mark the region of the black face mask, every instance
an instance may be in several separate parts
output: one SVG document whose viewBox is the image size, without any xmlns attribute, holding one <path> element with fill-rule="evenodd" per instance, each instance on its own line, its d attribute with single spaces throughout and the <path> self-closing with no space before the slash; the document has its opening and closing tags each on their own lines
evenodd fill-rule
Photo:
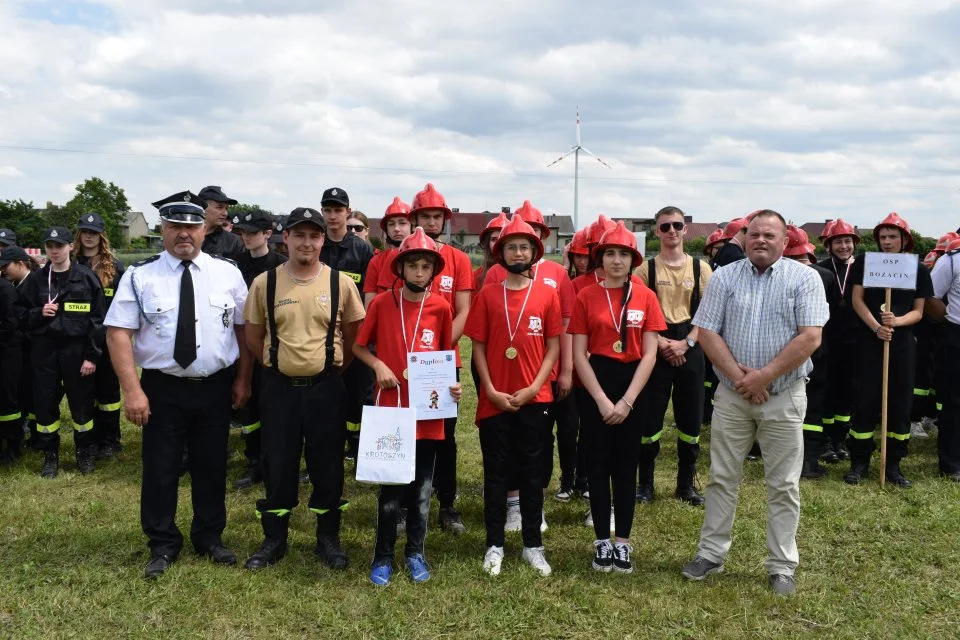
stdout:
<svg viewBox="0 0 960 640">
<path fill-rule="evenodd" d="M 523 272 L 527 271 L 533 267 L 533 263 L 516 263 L 514 264 L 504 265 L 507 270 L 511 273 L 517 275 L 523 274 Z"/>
<path fill-rule="evenodd" d="M 398 247 L 401 245 L 402 241 L 393 240 L 393 239 L 388 236 L 386 238 L 387 245 L 388 244 L 393 247 Z"/>
<path fill-rule="evenodd" d="M 408 281 L 404 281 L 404 285 L 407 289 L 413 293 L 422 293 L 426 291 L 427 287 L 422 287 Z"/>
</svg>

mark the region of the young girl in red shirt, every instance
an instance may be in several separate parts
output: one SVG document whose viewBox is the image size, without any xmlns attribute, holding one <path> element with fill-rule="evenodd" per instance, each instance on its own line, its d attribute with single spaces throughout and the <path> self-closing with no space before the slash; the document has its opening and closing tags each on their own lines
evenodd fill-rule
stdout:
<svg viewBox="0 0 960 640">
<path fill-rule="evenodd" d="M 452 350 L 452 308 L 442 297 L 425 291 L 435 275 L 443 269 L 443 260 L 434 241 L 418 227 L 413 234 L 404 239 L 392 264 L 395 274 L 405 282 L 401 290 L 381 293 L 372 300 L 353 348 L 354 355 L 374 371 L 377 383 L 377 405 L 382 406 L 409 406 L 409 389 L 406 374 L 408 352 Z M 417 420 L 415 480 L 408 485 L 392 486 L 385 485 L 380 487 L 375 551 L 370 576 L 371 582 L 378 585 L 388 585 L 392 575 L 398 513 L 402 507 L 407 509 L 405 558 L 414 583 L 429 580 L 429 570 L 423 554 L 429 511 L 437 443 L 444 439 L 444 420 Z M 462 394 L 459 383 L 449 388 L 451 396 L 458 402 Z M 376 346 L 376 356 L 371 351 L 370 346 Z"/>
<path fill-rule="evenodd" d="M 630 536 L 634 514 L 637 469 L 646 399 L 643 391 L 655 365 L 658 331 L 667 329 L 657 298 L 646 286 L 631 279 L 632 270 L 642 262 L 634 236 L 620 221 L 613 230 L 606 231 L 593 251 L 595 264 L 603 269 L 604 279 L 580 290 L 568 330 L 573 336 L 574 363 L 582 386 L 578 400 L 584 445 L 586 449 L 591 510 L 596 538 L 593 568 L 599 571 L 632 572 Z M 615 539 L 610 541 L 611 481 L 615 521 Z"/>
<path fill-rule="evenodd" d="M 484 472 L 484 511 L 487 548 L 482 568 L 491 575 L 499 575 L 503 556 L 507 489 L 514 469 L 519 484 L 524 560 L 543 575 L 550 575 L 551 569 L 544 556 L 541 531 L 544 475 L 543 450 L 550 442 L 550 426 L 547 410 L 554 397 L 548 381 L 559 356 L 562 327 L 559 298 L 555 289 L 531 278 L 530 269 L 543 255 L 543 243 L 531 226 L 515 215 L 502 230 L 492 252 L 509 273 L 501 286 L 483 286 L 472 307 L 463 333 L 473 340 L 473 357 L 480 380 L 476 420 L 479 430 Z"/>
</svg>

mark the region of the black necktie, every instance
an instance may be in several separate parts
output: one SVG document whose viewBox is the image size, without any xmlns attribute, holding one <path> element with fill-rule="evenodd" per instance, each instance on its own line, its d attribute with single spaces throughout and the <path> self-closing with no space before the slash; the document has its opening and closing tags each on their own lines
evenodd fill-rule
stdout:
<svg viewBox="0 0 960 640">
<path fill-rule="evenodd" d="M 190 271 L 191 260 L 182 260 L 183 272 L 181 279 L 177 328 L 173 354 L 176 362 L 185 369 L 196 360 L 196 332 L 194 290 L 192 277 Z"/>
</svg>

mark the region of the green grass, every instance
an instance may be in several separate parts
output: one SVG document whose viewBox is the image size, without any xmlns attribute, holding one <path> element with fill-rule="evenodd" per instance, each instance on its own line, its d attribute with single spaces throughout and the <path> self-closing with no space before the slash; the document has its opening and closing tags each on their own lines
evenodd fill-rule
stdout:
<svg viewBox="0 0 960 640">
<path fill-rule="evenodd" d="M 374 539 L 376 490 L 348 479 L 345 493 L 352 503 L 341 536 L 353 563 L 346 573 L 334 573 L 320 565 L 312 554 L 315 518 L 305 510 L 308 488 L 301 488 L 301 504 L 292 517 L 290 553 L 281 564 L 257 573 L 216 566 L 186 550 L 166 576 L 151 584 L 140 577 L 148 556 L 139 524 L 140 439 L 137 428 L 124 424 L 124 454 L 86 478 L 75 473 L 69 434 L 65 439 L 61 476 L 52 482 L 39 479 L 39 455 L 29 453 L 20 465 L 1 472 L 3 522 L 0 546 L 0 638 L 440 638 L 791 638 L 955 638 L 960 620 L 960 487 L 936 478 L 935 443 L 917 440 L 903 468 L 917 487 L 908 491 L 846 486 L 836 465 L 824 481 L 803 483 L 798 596 L 784 600 L 771 596 L 765 581 L 765 496 L 760 463 L 749 463 L 726 572 L 697 585 L 684 582 L 678 570 L 694 555 L 703 512 L 672 500 L 676 458 L 672 435 L 666 437 L 657 472 L 657 501 L 637 510 L 634 534 L 636 571 L 633 575 L 597 574 L 590 569 L 593 533 L 581 524 L 586 505 L 582 500 L 563 505 L 548 498 L 545 544 L 555 575 L 541 579 L 521 564 L 519 534 L 509 534 L 503 573 L 495 580 L 480 572 L 483 544 L 480 452 L 472 417 L 476 401 L 468 378 L 458 433 L 461 511 L 470 530 L 459 540 L 432 528 L 426 542 L 433 578 L 415 587 L 401 570 L 388 588 L 376 588 L 366 581 Z M 224 541 L 243 558 L 256 548 L 262 536 L 252 508 L 260 488 L 242 493 L 230 488 L 227 495 L 228 523 Z M 191 513 L 189 480 L 181 484 L 178 526 L 188 532 Z M 242 470 L 242 442 L 232 433 L 230 481 Z M 700 475 L 704 483 L 709 462 L 704 455 Z"/>
</svg>

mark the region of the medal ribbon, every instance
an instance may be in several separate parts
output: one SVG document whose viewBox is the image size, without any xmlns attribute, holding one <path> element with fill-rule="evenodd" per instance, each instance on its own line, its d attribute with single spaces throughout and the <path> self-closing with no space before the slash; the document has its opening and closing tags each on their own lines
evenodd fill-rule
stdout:
<svg viewBox="0 0 960 640">
<path fill-rule="evenodd" d="M 534 281 L 532 279 L 527 288 L 527 292 L 525 297 L 515 326 L 513 330 L 511 330 L 511 324 L 509 316 L 509 311 L 507 303 L 507 290 L 506 281 L 503 282 L 503 295 L 505 312 L 507 328 L 511 347 L 513 346 L 513 340 L 519 329 L 523 313 L 527 304 L 529 297 L 534 285 Z"/>
<path fill-rule="evenodd" d="M 59 296 L 60 291 L 55 295 L 51 297 L 52 289 L 52 281 L 53 265 L 51 262 L 50 267 L 48 274 L 48 304 L 53 304 Z"/>
<path fill-rule="evenodd" d="M 617 321 L 616 316 L 613 311 L 611 297 L 610 299 L 609 290 L 605 285 L 603 286 L 607 299 L 611 318 L 615 329 L 620 336 L 625 350 L 626 346 L 626 336 L 623 330 L 625 318 L 629 301 L 632 295 L 632 279 L 629 283 L 624 285 L 625 294 L 622 302 L 622 306 L 619 323 Z"/>
<path fill-rule="evenodd" d="M 421 301 L 420 306 L 410 343 L 408 343 L 407 338 L 403 308 L 403 295 L 401 291 L 400 300 L 400 311 L 402 335 L 406 352 L 408 358 L 411 351 L 409 344 L 415 345 L 416 337 L 425 301 L 429 293 L 425 291 Z"/>
<path fill-rule="evenodd" d="M 850 269 L 852 265 L 848 262 L 846 266 L 846 270 L 844 278 L 842 282 L 839 277 L 839 274 L 836 268 L 835 260 L 831 255 L 831 265 L 835 273 L 836 280 L 837 280 L 841 295 L 841 300 L 845 300 L 845 292 L 849 275 Z"/>
</svg>

